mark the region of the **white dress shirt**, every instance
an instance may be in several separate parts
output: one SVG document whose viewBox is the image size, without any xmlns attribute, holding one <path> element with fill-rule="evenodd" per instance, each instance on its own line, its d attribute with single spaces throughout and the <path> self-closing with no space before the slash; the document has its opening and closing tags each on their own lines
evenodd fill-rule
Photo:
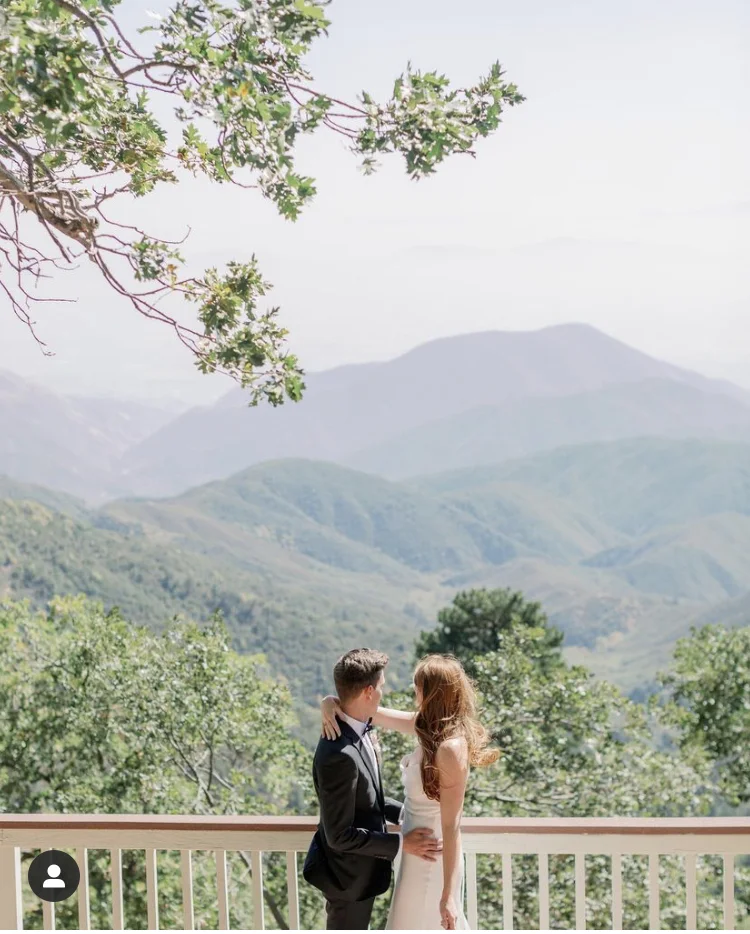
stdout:
<svg viewBox="0 0 750 934">
<path fill-rule="evenodd" d="M 374 773 L 382 787 L 382 779 L 380 773 L 380 769 L 376 753 L 367 729 L 367 723 L 353 718 L 341 711 L 341 719 L 349 725 L 361 739 L 361 744 L 370 762 L 374 769 Z M 403 835 L 399 831 L 399 850 L 397 855 L 400 855 L 403 841 Z"/>
</svg>

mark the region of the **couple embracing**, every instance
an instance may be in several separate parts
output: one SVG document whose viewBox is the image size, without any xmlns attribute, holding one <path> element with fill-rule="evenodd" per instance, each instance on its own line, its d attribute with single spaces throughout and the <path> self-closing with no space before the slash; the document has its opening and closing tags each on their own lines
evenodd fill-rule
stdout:
<svg viewBox="0 0 750 934">
<path fill-rule="evenodd" d="M 390 888 L 392 863 L 399 858 L 399 867 L 388 919 L 388 930 L 468 929 L 463 909 L 463 860 L 460 825 L 469 767 L 489 765 L 498 758 L 498 751 L 489 747 L 489 735 L 476 719 L 474 689 L 459 661 L 450 656 L 430 655 L 420 661 L 414 673 L 416 711 L 407 712 L 381 707 L 388 656 L 366 648 L 351 650 L 339 659 L 333 671 L 337 696 L 326 697 L 322 703 L 323 734 L 314 756 L 313 777 L 320 808 L 320 822 L 305 860 L 304 878 L 326 896 L 327 930 L 367 930 L 375 898 Z M 373 726 L 415 735 L 417 748 L 400 762 L 405 792 L 403 804 L 383 794 L 380 752 Z M 388 832 L 388 824 L 399 825 L 399 832 Z"/>
</svg>

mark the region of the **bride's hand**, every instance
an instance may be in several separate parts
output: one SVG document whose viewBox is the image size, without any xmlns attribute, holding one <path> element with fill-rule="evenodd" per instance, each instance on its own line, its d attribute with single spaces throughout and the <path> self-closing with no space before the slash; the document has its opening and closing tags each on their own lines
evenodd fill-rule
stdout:
<svg viewBox="0 0 750 934">
<path fill-rule="evenodd" d="M 334 740 L 340 736 L 341 732 L 336 716 L 342 713 L 337 696 L 328 695 L 321 702 L 321 706 L 322 736 L 329 740 Z"/>
<path fill-rule="evenodd" d="M 458 912 L 455 900 L 452 894 L 441 898 L 440 906 L 441 926 L 446 930 L 455 930 Z"/>
</svg>

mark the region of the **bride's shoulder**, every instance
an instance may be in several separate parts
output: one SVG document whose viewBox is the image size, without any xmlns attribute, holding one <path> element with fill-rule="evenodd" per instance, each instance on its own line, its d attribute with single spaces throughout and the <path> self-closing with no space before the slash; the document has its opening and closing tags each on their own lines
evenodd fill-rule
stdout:
<svg viewBox="0 0 750 934">
<path fill-rule="evenodd" d="M 455 736 L 446 739 L 441 742 L 436 752 L 436 764 L 440 767 L 458 769 L 465 769 L 468 763 L 468 744 L 466 738 L 462 736 Z"/>
</svg>

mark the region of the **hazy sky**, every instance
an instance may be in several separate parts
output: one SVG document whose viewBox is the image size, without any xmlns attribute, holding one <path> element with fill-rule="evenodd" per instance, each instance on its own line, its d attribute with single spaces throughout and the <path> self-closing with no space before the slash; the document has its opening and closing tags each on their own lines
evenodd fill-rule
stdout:
<svg viewBox="0 0 750 934">
<path fill-rule="evenodd" d="M 275 288 L 269 300 L 280 305 L 294 345 L 308 369 L 393 356 L 432 337 L 485 329 L 530 329 L 567 321 L 586 321 L 652 354 L 750 384 L 750 63 L 750 5 L 744 0 L 587 0 L 378 0 L 337 0 L 330 6 L 331 36 L 317 47 L 309 63 L 322 90 L 351 97 L 363 88 L 383 98 L 408 60 L 425 69 L 438 68 L 465 85 L 498 59 L 529 100 L 507 116 L 496 136 L 479 144 L 477 160 L 456 156 L 432 180 L 409 182 L 397 157 L 392 157 L 375 177 L 365 178 L 339 138 L 321 134 L 301 144 L 298 167 L 318 179 L 318 197 L 297 224 L 284 223 L 257 194 L 191 182 L 138 205 L 140 223 L 170 237 L 194 228 L 184 252 L 198 266 L 256 254 Z M 39 329 L 58 355 L 44 360 L 10 314 L 1 322 L 0 365 L 65 391 L 141 396 L 179 393 L 192 401 L 206 400 L 229 387 L 225 381 L 201 378 L 167 330 L 143 320 L 84 270 L 62 282 L 64 295 L 79 295 L 79 304 L 39 310 Z M 145 9 L 163 9 L 163 0 L 124 0 L 130 22 L 145 22 Z"/>
</svg>

